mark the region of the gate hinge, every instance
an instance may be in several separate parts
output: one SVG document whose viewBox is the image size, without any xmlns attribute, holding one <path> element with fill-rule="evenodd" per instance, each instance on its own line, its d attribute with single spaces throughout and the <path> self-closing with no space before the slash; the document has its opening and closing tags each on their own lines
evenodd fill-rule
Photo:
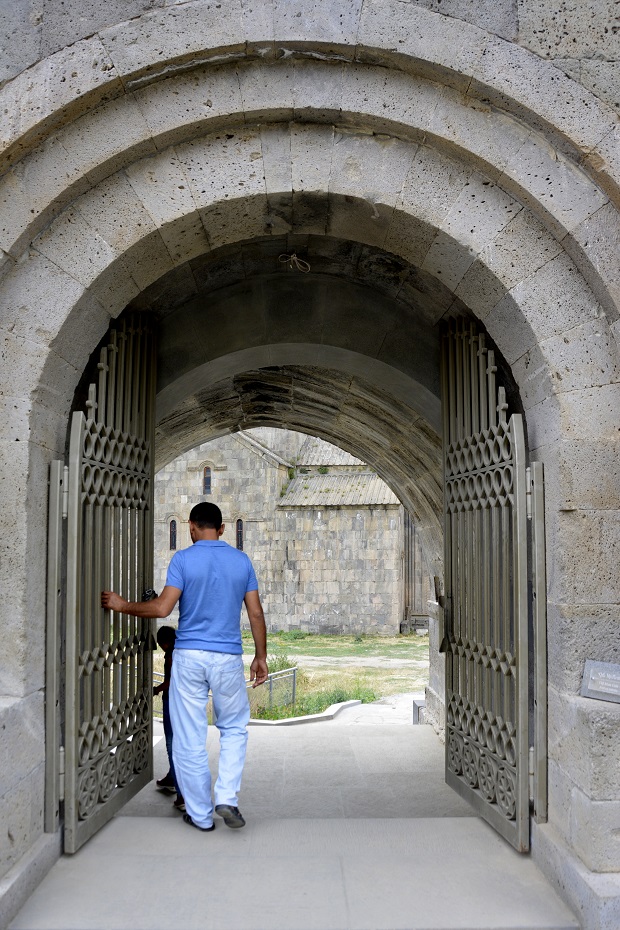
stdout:
<svg viewBox="0 0 620 930">
<path fill-rule="evenodd" d="M 532 488 L 533 484 L 532 477 L 532 471 L 530 467 L 527 467 L 525 472 L 526 488 L 526 513 L 527 519 L 532 520 Z"/>
<path fill-rule="evenodd" d="M 534 747 L 530 745 L 529 749 L 528 758 L 529 766 L 528 764 L 529 787 L 529 798 L 530 802 L 534 802 L 534 774 L 535 758 Z"/>
<path fill-rule="evenodd" d="M 62 506 L 61 510 L 63 519 L 67 519 L 68 515 L 68 510 L 69 492 L 68 488 L 69 480 L 69 468 L 65 465 L 63 468 L 63 473 L 61 485 L 62 489 Z"/>
<path fill-rule="evenodd" d="M 61 746 L 59 749 L 59 763 L 58 767 L 59 785 L 59 801 L 65 801 L 65 747 Z"/>
</svg>

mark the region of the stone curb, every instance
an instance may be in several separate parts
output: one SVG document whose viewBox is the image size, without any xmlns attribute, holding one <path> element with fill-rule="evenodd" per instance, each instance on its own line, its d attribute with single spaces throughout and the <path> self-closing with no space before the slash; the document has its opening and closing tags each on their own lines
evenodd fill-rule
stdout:
<svg viewBox="0 0 620 930">
<path fill-rule="evenodd" d="M 341 710 L 361 704 L 361 700 L 352 700 L 333 704 L 321 713 L 278 720 L 266 720 L 250 719 L 248 726 L 272 726 L 293 725 L 310 723 L 333 719 Z"/>
</svg>

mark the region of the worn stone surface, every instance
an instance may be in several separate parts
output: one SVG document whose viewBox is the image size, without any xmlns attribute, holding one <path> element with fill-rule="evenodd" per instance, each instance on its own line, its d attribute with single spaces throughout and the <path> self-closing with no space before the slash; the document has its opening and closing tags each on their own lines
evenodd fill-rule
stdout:
<svg viewBox="0 0 620 930">
<path fill-rule="evenodd" d="M 19 782 L 0 797 L 0 806 L 3 828 L 0 832 L 0 869 L 3 875 L 26 854 L 43 831 L 44 783 L 44 768 L 42 763 L 36 769 L 21 772 Z"/>
<path fill-rule="evenodd" d="M 597 51 L 601 58 L 615 59 L 618 55 L 617 34 L 614 29 L 618 19 L 617 7 L 613 0 L 590 0 L 577 4 L 562 0 L 558 4 L 546 0 L 518 0 L 519 42 L 539 55 L 548 58 L 588 58 Z"/>
<path fill-rule="evenodd" d="M 236 121 L 244 122 L 239 79 L 231 79 L 230 68 L 196 69 L 136 90 L 133 95 L 158 149 L 162 150 L 179 141 L 183 141 L 200 130 L 217 132 L 234 122 L 234 114 L 239 114 Z M 179 96 L 185 101 L 182 108 L 178 107 Z"/>
<path fill-rule="evenodd" d="M 594 801 L 620 801 L 620 789 L 615 774 L 617 767 L 617 755 L 614 750 L 620 727 L 620 711 L 617 704 L 564 694 L 549 688 L 550 751 L 555 763 L 581 792 Z"/>
<path fill-rule="evenodd" d="M 482 2 L 471 2 L 471 0 L 414 0 L 418 5 L 443 15 L 466 21 L 498 35 L 506 39 L 514 41 L 517 37 L 518 29 L 518 9 L 517 0 L 482 0 Z"/>
<path fill-rule="evenodd" d="M 620 222 L 618 213 L 611 204 L 607 204 L 586 220 L 573 232 L 575 247 L 570 241 L 566 244 L 572 254 L 578 250 L 583 254 L 582 263 L 590 261 L 597 274 L 592 281 L 593 290 L 597 293 L 599 289 L 605 292 L 600 294 L 600 299 L 606 308 L 611 323 L 618 319 L 610 314 L 619 313 L 620 301 L 620 272 L 617 264 L 613 260 L 613 243 L 620 233 Z"/>
<path fill-rule="evenodd" d="M 587 105 L 592 98 L 588 91 L 567 77 L 550 63 L 538 61 L 536 81 L 529 80 L 532 74 L 532 63 L 527 52 L 499 39 L 488 38 L 482 55 L 478 57 L 473 69 L 473 79 L 468 91 L 480 94 L 493 103 L 530 114 L 527 121 L 536 129 L 547 129 L 547 134 L 554 137 L 561 146 L 567 143 L 567 152 L 575 147 L 582 152 L 588 150 L 587 137 L 600 141 L 616 122 L 615 114 L 606 108 Z"/>
<path fill-rule="evenodd" d="M 401 4 L 396 0 L 371 0 L 363 5 L 358 32 L 358 59 L 384 64 L 395 52 L 406 61 L 410 59 L 430 75 L 439 76 L 452 86 L 466 90 L 471 75 L 486 46 L 487 37 L 483 31 L 471 27 L 468 31 L 468 43 L 462 43 L 464 24 L 454 19 L 440 17 L 413 4 Z M 398 37 L 394 32 L 394 22 L 399 22 Z"/>
<path fill-rule="evenodd" d="M 578 916 L 581 926 L 598 930 L 615 930 L 620 921 L 620 882 L 617 874 L 597 874 L 587 869 L 579 858 L 570 849 L 567 843 L 557 832 L 551 824 L 540 824 L 532 823 L 532 846 L 533 858 L 564 900 L 568 902 L 570 906 Z"/>
<path fill-rule="evenodd" d="M 577 81 L 618 112 L 620 112 L 620 60 L 614 60 L 610 61 L 587 58 L 582 59 L 576 58 L 553 58 L 554 64 L 570 77 Z"/>
<path fill-rule="evenodd" d="M 42 35 L 42 21 L 40 5 L 36 0 L 29 0 L 29 2 L 3 4 L 0 8 L 0 41 L 3 51 L 2 60 L 0 64 L 0 86 L 6 81 L 12 78 L 31 63 L 36 62 L 41 57 Z"/>
<path fill-rule="evenodd" d="M 542 342 L 582 324 L 585 320 L 597 318 L 601 312 L 599 305 L 569 257 L 564 252 L 542 266 L 526 279 L 515 285 L 486 318 L 485 323 L 490 334 L 501 346 L 508 363 L 513 364 L 538 342 Z M 509 329 L 509 320 L 514 323 L 514 311 L 517 306 L 525 309 L 518 326 L 513 325 L 509 343 L 504 334 Z"/>
<path fill-rule="evenodd" d="M 0 699 L 0 729 L 3 735 L 0 751 L 0 761 L 3 773 L 3 794 L 7 794 L 14 789 L 25 773 L 35 771 L 44 762 L 44 698 L 42 692 L 36 692 L 23 699 Z"/>
<path fill-rule="evenodd" d="M 74 162 L 90 182 L 94 184 L 128 163 L 145 156 L 153 155 L 157 150 L 152 138 L 153 128 L 147 124 L 141 103 L 132 96 L 125 96 L 104 104 L 83 116 L 58 134 L 58 139 L 63 148 L 71 155 Z"/>
<path fill-rule="evenodd" d="M 603 318 L 598 317 L 579 326 L 571 327 L 561 334 L 542 340 L 534 347 L 526 351 L 513 365 L 513 372 L 520 386 L 521 397 L 524 407 L 528 409 L 552 394 L 618 382 L 619 371 L 615 340 Z"/>
<path fill-rule="evenodd" d="M 88 189 L 89 183 L 83 175 L 82 166 L 72 156 L 57 138 L 51 138 L 35 152 L 24 159 L 3 178 L 0 205 L 2 210 L 1 245 L 7 252 L 17 258 L 23 251 L 32 237 L 33 216 L 37 218 L 39 226 L 45 224 L 57 212 L 60 204 Z"/>
<path fill-rule="evenodd" d="M 127 169 L 126 176 L 135 194 L 152 219 L 154 228 L 158 228 L 164 242 L 173 259 L 186 261 L 209 250 L 209 242 L 204 227 L 196 215 L 196 209 L 186 174 L 173 150 L 147 160 L 138 162 Z"/>
<path fill-rule="evenodd" d="M 238 54 L 244 50 L 245 40 L 240 29 L 242 17 L 240 0 L 228 0 L 226 11 L 222 16 L 222 7 L 208 3 L 187 3 L 170 6 L 164 10 L 154 10 L 134 19 L 127 20 L 100 30 L 99 35 L 119 74 L 131 77 L 130 87 L 139 86 L 141 77 L 168 71 L 166 63 L 160 64 L 162 46 L 167 50 L 166 58 L 179 63 L 200 59 L 204 49 L 209 49 L 209 57 Z"/>
<path fill-rule="evenodd" d="M 46 57 L 61 48 L 117 22 L 135 18 L 155 8 L 167 5 L 166 0 L 108 0 L 97 0 L 84 5 L 69 3 L 60 5 L 51 0 L 41 0 L 40 5 L 41 29 L 43 38 L 42 51 Z"/>
<path fill-rule="evenodd" d="M 603 101 L 611 106 L 620 114 L 620 52 L 616 50 L 615 60 L 610 61 L 585 59 L 581 61 L 580 80 L 583 85 Z"/>
<path fill-rule="evenodd" d="M 476 306 L 478 318 L 484 320 L 503 297 L 505 292 L 533 273 L 561 252 L 561 246 L 528 210 L 520 210 L 496 236 L 488 242 L 459 283 L 455 293 L 470 306 Z"/>
<path fill-rule="evenodd" d="M 596 872 L 620 872 L 620 801 L 610 802 L 593 801 L 576 787 L 571 794 L 571 841 L 577 853 L 588 868 Z"/>
<path fill-rule="evenodd" d="M 596 605 L 585 605 L 557 604 L 548 601 L 548 623 L 551 634 L 548 640 L 549 664 L 549 683 L 561 691 L 577 694 L 581 687 L 585 660 L 620 662 L 620 619 L 615 605 L 606 604 Z"/>
<path fill-rule="evenodd" d="M 571 161 L 565 159 L 550 145 L 545 145 L 539 137 L 530 136 L 505 166 L 504 173 L 522 201 L 528 206 L 536 204 L 538 211 L 542 207 L 545 225 L 560 238 L 567 232 L 571 232 L 606 204 L 607 197 L 587 174 L 577 171 Z"/>
<path fill-rule="evenodd" d="M 307 42 L 308 27 L 320 45 L 333 46 L 345 46 L 354 44 L 363 5 L 362 0 L 354 0 L 339 8 L 327 0 L 273 0 L 274 32 L 276 43 L 280 40 L 286 45 L 292 42 Z"/>
<path fill-rule="evenodd" d="M 88 40 L 78 42 L 44 59 L 31 70 L 24 71 L 2 88 L 2 97 L 7 116 L 0 125 L 0 147 L 8 155 L 28 149 L 48 127 L 55 126 L 65 121 L 53 115 L 66 107 L 75 115 L 82 111 L 77 101 L 87 97 L 89 107 L 95 106 L 107 97 L 116 95 L 121 90 L 119 77 L 99 38 L 95 36 Z"/>
<path fill-rule="evenodd" d="M 159 454 L 163 462 L 210 435 L 263 424 L 318 432 L 372 462 L 418 518 L 440 574 L 440 412 L 436 322 L 448 312 L 466 308 L 484 322 L 520 388 L 531 455 L 545 462 L 551 699 L 550 823 L 590 868 L 605 869 L 617 862 L 604 805 L 618 803 L 620 777 L 607 747 L 619 737 L 611 716 L 574 700 L 584 659 L 616 655 L 618 602 L 618 395 L 620 154 L 616 112 L 619 58 L 612 0 L 579 4 L 541 0 L 450 0 L 334 2 L 256 0 L 106 3 L 15 2 L 2 8 L 0 213 L 1 469 L 6 642 L 0 693 L 26 700 L 43 686 L 48 461 L 63 454 L 68 416 L 80 375 L 109 322 L 131 302 L 162 321 Z M 30 761 L 23 761 L 24 779 L 10 804 L 18 813 L 21 851 L 41 829 L 36 801 L 24 808 Z M 311 275 L 288 273 L 278 256 L 295 252 L 311 264 Z"/>
</svg>

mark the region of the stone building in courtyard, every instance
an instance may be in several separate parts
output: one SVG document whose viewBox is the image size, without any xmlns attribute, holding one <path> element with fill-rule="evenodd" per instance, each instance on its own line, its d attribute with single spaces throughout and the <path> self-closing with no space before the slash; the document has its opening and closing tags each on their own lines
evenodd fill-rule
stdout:
<svg viewBox="0 0 620 930">
<path fill-rule="evenodd" d="M 173 460 L 156 474 L 155 485 L 155 587 L 159 592 L 165 583 L 167 565 L 174 549 L 190 545 L 187 523 L 188 510 L 200 500 L 213 500 L 221 507 L 226 525 L 224 540 L 248 552 L 255 566 L 269 629 L 318 633 L 391 634 L 428 626 L 428 602 L 435 594 L 415 525 L 389 487 L 359 459 L 320 439 L 272 428 L 243 431 L 206 443 Z"/>
<path fill-rule="evenodd" d="M 429 715 L 447 740 L 445 779 L 519 851 L 528 851 L 587 930 L 620 928 L 620 704 L 617 699 L 620 657 L 620 272 L 620 29 L 617 0 L 180 0 L 13 1 L 0 4 L 0 497 L 3 652 L 0 667 L 0 925 L 6 925 L 61 854 L 76 849 L 151 779 L 149 625 L 102 614 L 98 587 L 118 585 L 136 601 L 152 583 L 152 474 L 200 443 L 256 428 L 297 429 L 335 444 L 380 474 L 413 518 L 441 598 L 431 625 Z M 607 691 L 587 688 L 593 662 Z"/>
</svg>

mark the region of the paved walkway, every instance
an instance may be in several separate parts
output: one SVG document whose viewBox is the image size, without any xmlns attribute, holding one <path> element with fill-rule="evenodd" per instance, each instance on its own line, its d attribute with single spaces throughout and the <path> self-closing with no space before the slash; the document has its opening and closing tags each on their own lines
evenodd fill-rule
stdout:
<svg viewBox="0 0 620 930">
<path fill-rule="evenodd" d="M 575 930 L 578 924 L 528 856 L 519 856 L 443 782 L 443 747 L 431 727 L 411 726 L 411 695 L 349 709 L 331 721 L 292 727 L 252 727 L 241 804 L 248 822 L 244 830 L 229 831 L 220 820 L 214 833 L 202 834 L 183 823 L 168 797 L 148 786 L 77 854 L 59 861 L 11 925 L 11 930 L 278 930 Z M 162 739 L 155 746 L 156 773 L 161 776 L 167 766 Z M 209 732 L 213 762 L 217 760 L 217 733 Z"/>
</svg>

